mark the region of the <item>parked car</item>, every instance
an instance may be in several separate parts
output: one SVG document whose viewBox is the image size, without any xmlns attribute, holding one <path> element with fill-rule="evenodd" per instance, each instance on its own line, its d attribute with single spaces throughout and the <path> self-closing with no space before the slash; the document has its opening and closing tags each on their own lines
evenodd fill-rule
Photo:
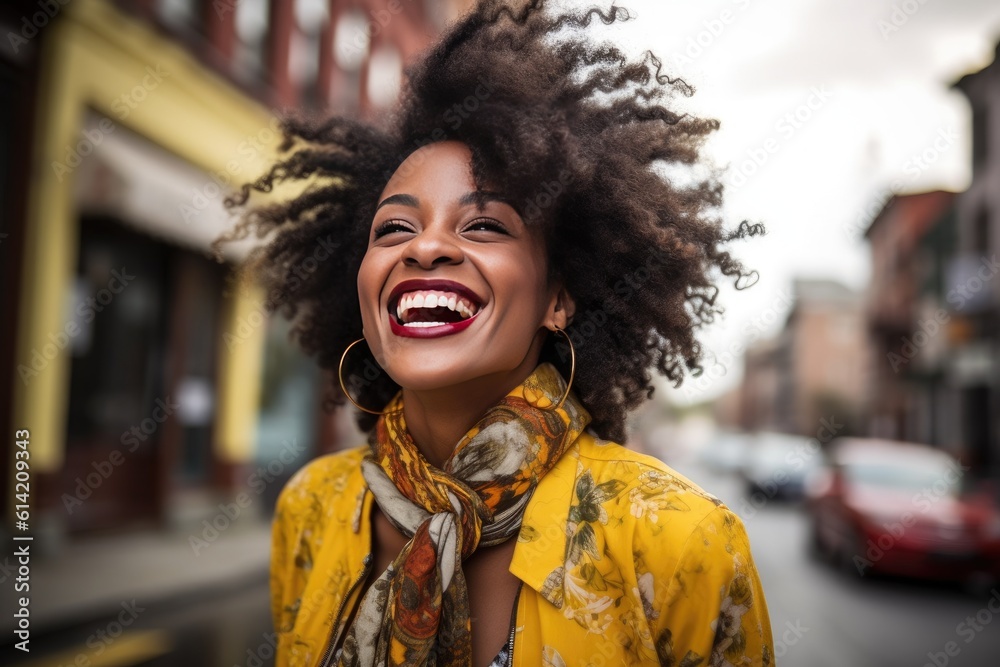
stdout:
<svg viewBox="0 0 1000 667">
<path fill-rule="evenodd" d="M 756 435 L 747 450 L 742 471 L 747 487 L 746 491 L 752 502 L 762 496 L 769 499 L 798 500 L 802 498 L 805 481 L 812 471 L 818 467 L 822 459 L 818 441 L 799 436 L 769 432 L 761 432 Z"/>
<path fill-rule="evenodd" d="M 742 470 L 751 439 L 748 435 L 737 432 L 720 432 L 719 434 L 703 446 L 699 453 L 699 462 L 715 473 L 728 474 L 738 473 Z"/>
<path fill-rule="evenodd" d="M 806 497 L 811 521 L 811 546 L 816 554 L 839 563 L 845 570 L 855 574 L 882 573 L 937 580 L 1000 579 L 1000 515 L 994 486 L 973 483 L 960 463 L 944 452 L 924 445 L 869 439 L 841 439 L 831 444 L 827 467 L 809 481 Z"/>
</svg>

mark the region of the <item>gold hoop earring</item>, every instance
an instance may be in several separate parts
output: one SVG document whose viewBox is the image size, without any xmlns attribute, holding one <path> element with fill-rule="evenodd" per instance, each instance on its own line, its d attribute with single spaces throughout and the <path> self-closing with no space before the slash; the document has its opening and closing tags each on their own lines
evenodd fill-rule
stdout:
<svg viewBox="0 0 1000 667">
<path fill-rule="evenodd" d="M 557 327 L 551 331 L 555 333 L 561 333 L 566 339 L 569 345 L 571 353 L 571 370 L 570 375 L 565 392 L 559 402 L 553 407 L 543 409 L 550 410 L 557 410 L 562 407 L 562 406 L 569 394 L 572 386 L 575 375 L 575 350 L 571 339 L 564 329 Z"/>
<path fill-rule="evenodd" d="M 338 368 L 338 377 L 341 389 L 350 402 L 358 409 L 370 414 L 379 415 L 385 414 L 385 411 L 376 411 L 368 409 L 360 405 L 352 398 L 345 385 L 342 373 L 342 369 L 345 358 L 352 347 L 366 339 L 362 337 L 350 344 L 342 354 Z"/>
</svg>

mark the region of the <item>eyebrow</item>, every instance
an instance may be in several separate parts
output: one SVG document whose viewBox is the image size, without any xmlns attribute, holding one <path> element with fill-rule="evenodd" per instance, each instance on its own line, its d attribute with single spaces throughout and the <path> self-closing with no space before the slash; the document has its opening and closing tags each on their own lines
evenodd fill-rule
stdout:
<svg viewBox="0 0 1000 667">
<path fill-rule="evenodd" d="M 459 205 L 464 206 L 475 204 L 478 210 L 481 212 L 489 201 L 497 201 L 508 205 L 517 210 L 509 200 L 508 198 L 497 192 L 485 190 L 480 190 L 467 193 L 458 200 Z M 395 204 L 415 208 L 419 208 L 419 199 L 413 195 L 400 193 L 388 196 L 377 205 L 376 212 L 384 205 Z"/>
</svg>

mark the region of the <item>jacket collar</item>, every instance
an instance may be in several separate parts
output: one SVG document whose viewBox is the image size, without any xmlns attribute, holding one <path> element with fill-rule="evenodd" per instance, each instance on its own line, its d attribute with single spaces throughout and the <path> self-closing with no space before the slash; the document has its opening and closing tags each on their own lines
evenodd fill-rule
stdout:
<svg viewBox="0 0 1000 667">
<path fill-rule="evenodd" d="M 579 443 L 578 438 L 556 464 L 539 482 L 526 508 L 513 554 L 509 571 L 530 586 L 543 597 L 559 609 L 563 605 L 563 579 L 566 550 L 566 530 L 578 463 Z"/>
</svg>

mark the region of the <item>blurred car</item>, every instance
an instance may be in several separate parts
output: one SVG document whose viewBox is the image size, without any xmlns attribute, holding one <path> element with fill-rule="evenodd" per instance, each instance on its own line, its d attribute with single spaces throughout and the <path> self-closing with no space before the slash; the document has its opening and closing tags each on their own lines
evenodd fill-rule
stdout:
<svg viewBox="0 0 1000 667">
<path fill-rule="evenodd" d="M 699 462 L 707 468 L 716 473 L 729 474 L 741 472 L 750 442 L 749 436 L 736 432 L 721 432 L 714 438 L 704 445 L 699 452 Z"/>
<path fill-rule="evenodd" d="M 874 572 L 938 580 L 1000 579 L 1000 514 L 993 487 L 973 484 L 958 461 L 942 451 L 923 445 L 871 439 L 840 439 L 831 444 L 828 467 L 811 479 L 807 490 L 807 506 L 811 519 L 811 546 L 816 554 L 839 563 L 847 572 L 862 575 Z"/>
<path fill-rule="evenodd" d="M 803 497 L 806 478 L 819 466 L 822 458 L 818 441 L 800 436 L 769 432 L 762 432 L 757 434 L 747 451 L 742 472 L 751 501 L 760 498 L 762 494 L 769 499 L 797 500 Z"/>
</svg>

